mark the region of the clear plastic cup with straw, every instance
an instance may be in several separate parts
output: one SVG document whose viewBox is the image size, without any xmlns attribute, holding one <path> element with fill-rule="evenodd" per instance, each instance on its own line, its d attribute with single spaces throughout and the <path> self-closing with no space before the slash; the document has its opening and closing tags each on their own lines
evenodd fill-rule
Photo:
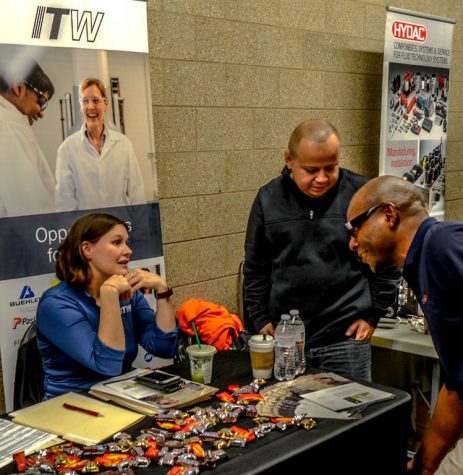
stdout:
<svg viewBox="0 0 463 475">
<path fill-rule="evenodd" d="M 202 344 L 199 337 L 194 321 L 192 324 L 197 344 L 188 346 L 186 350 L 189 356 L 191 376 L 191 380 L 199 383 L 208 384 L 212 381 L 212 377 L 213 357 L 217 350 L 214 346 L 210 345 Z"/>
</svg>

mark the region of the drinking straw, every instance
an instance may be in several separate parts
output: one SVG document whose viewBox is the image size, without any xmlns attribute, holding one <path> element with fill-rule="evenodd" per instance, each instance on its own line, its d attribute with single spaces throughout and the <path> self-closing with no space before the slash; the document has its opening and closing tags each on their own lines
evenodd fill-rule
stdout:
<svg viewBox="0 0 463 475">
<path fill-rule="evenodd" d="M 194 322 L 192 322 L 192 326 L 195 334 L 196 339 L 199 349 L 201 349 L 201 344 L 199 336 Z"/>
</svg>

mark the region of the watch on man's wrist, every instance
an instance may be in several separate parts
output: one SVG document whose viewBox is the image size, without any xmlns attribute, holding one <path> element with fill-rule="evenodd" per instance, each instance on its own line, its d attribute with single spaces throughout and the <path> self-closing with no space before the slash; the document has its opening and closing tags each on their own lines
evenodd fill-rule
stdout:
<svg viewBox="0 0 463 475">
<path fill-rule="evenodd" d="M 158 300 L 162 299 L 166 299 L 173 295 L 173 291 L 172 288 L 168 287 L 168 288 L 166 291 L 162 292 L 155 292 L 155 298 Z"/>
</svg>

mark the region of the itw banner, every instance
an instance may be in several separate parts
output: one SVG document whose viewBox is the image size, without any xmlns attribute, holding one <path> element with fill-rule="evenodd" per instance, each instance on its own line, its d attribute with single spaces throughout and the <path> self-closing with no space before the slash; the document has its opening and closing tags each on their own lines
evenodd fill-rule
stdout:
<svg viewBox="0 0 463 475">
<path fill-rule="evenodd" d="M 0 94 L 0 279 L 0 347 L 6 410 L 13 410 L 13 387 L 17 348 L 25 331 L 35 319 L 38 301 L 45 290 L 56 283 L 55 262 L 58 249 L 73 222 L 79 217 L 94 211 L 103 211 L 125 220 L 130 228 L 130 244 L 134 252 L 131 259 L 132 267 L 145 267 L 164 275 L 164 264 L 156 177 L 154 136 L 152 126 L 146 1 L 125 0 L 0 0 L 0 93 L 17 86 L 37 87 L 33 84 L 26 84 L 27 75 L 38 65 L 54 85 L 54 94 L 48 102 L 42 118 L 32 118 L 9 101 L 5 94 Z M 83 167 L 58 167 L 60 148 L 64 141 L 81 133 L 83 122 L 79 100 L 79 84 L 86 77 L 99 78 L 105 86 L 108 96 L 108 108 L 105 114 L 105 126 L 109 136 L 126 143 L 127 170 L 120 167 L 96 179 L 89 175 L 85 177 Z M 141 351 L 136 364 L 144 367 L 153 364 L 151 356 Z M 100 165 L 105 165 L 103 151 Z"/>
</svg>

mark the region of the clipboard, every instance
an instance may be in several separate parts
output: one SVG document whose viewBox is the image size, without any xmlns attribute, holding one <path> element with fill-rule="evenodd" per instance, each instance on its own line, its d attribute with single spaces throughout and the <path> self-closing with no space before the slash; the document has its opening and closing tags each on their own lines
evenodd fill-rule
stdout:
<svg viewBox="0 0 463 475">
<path fill-rule="evenodd" d="M 65 439 L 84 445 L 93 445 L 97 444 L 143 419 L 144 415 L 79 394 L 70 392 L 17 411 L 10 413 L 16 423 L 59 435 Z M 88 412 L 65 409 L 63 404 L 80 407 Z M 91 416 L 90 412 L 99 413 Z"/>
</svg>

